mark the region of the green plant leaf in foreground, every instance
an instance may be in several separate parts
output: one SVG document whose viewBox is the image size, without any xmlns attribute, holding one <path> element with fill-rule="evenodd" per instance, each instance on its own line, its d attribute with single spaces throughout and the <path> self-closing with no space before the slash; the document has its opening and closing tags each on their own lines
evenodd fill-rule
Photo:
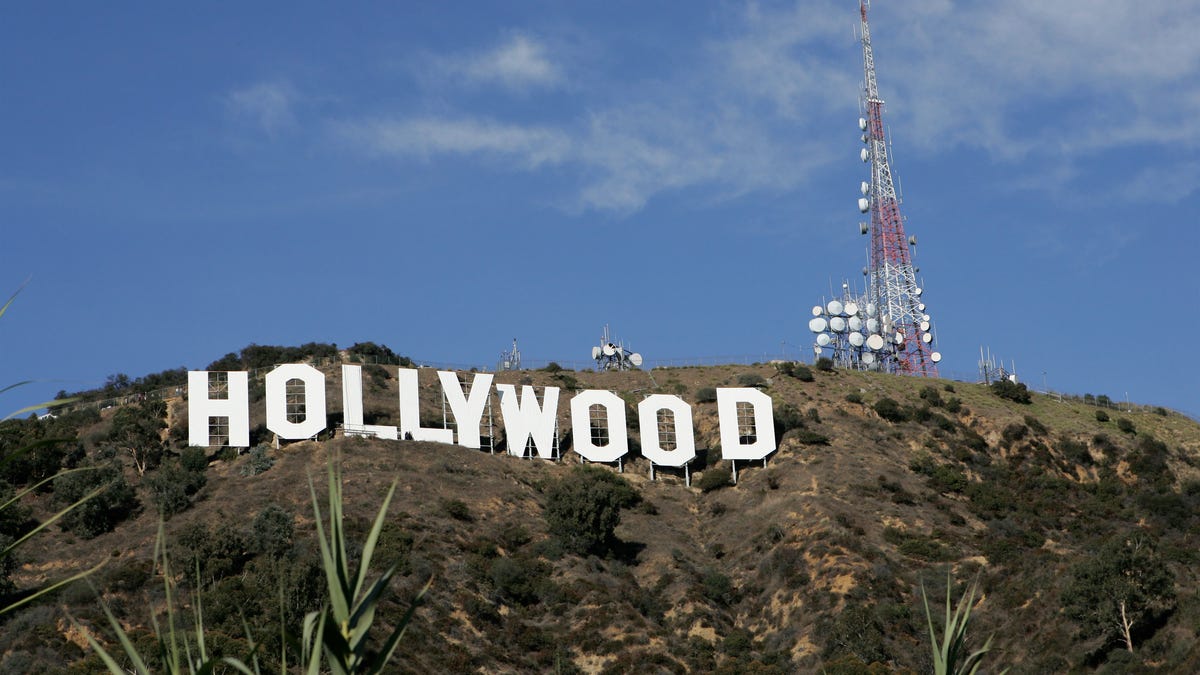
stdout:
<svg viewBox="0 0 1200 675">
<path fill-rule="evenodd" d="M 923 583 L 921 589 L 931 644 L 935 675 L 975 675 L 980 669 L 984 657 L 990 650 L 993 637 L 989 636 L 981 648 L 972 652 L 967 645 L 967 634 L 978 585 L 974 582 L 966 591 L 956 607 L 952 607 L 951 578 L 947 574 L 947 582 L 943 634 L 940 640 L 934 624 L 925 589 Z M 1001 674 L 1007 672 L 1006 668 Z"/>
</svg>

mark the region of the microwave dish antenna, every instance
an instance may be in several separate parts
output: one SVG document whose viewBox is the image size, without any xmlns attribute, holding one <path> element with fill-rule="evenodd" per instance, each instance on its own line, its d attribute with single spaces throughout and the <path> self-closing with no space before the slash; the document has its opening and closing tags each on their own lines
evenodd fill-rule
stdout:
<svg viewBox="0 0 1200 675">
<path fill-rule="evenodd" d="M 642 355 L 625 346 L 623 342 L 614 341 L 610 335 L 609 325 L 604 326 L 602 337 L 599 345 L 592 348 L 592 357 L 596 364 L 597 370 L 606 371 L 625 371 L 640 368 L 643 363 Z"/>
</svg>

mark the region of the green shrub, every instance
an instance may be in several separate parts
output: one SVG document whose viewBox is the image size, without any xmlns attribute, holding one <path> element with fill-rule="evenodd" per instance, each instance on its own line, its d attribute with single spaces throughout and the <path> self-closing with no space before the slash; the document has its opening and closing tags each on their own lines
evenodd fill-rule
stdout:
<svg viewBox="0 0 1200 675">
<path fill-rule="evenodd" d="M 797 379 L 803 382 L 813 382 L 815 378 L 811 370 L 805 365 L 801 364 L 797 364 L 793 370 L 792 375 Z"/>
<path fill-rule="evenodd" d="M 273 558 L 280 558 L 291 549 L 294 535 L 294 515 L 276 504 L 271 504 L 258 513 L 252 521 L 250 542 L 251 548 L 255 553 L 267 555 Z"/>
<path fill-rule="evenodd" d="M 877 401 L 873 407 L 874 411 L 882 418 L 890 422 L 897 423 L 908 420 L 908 413 L 895 400 L 885 397 Z"/>
<path fill-rule="evenodd" d="M 248 459 L 241 471 L 242 476 L 254 476 L 265 472 L 271 468 L 275 462 L 274 458 L 269 455 L 269 447 L 264 445 L 257 445 L 249 451 Z"/>
<path fill-rule="evenodd" d="M 465 522 L 473 522 L 474 519 L 467 504 L 461 500 L 457 499 L 442 499 L 441 506 L 444 513 L 454 519 Z"/>
<path fill-rule="evenodd" d="M 87 471 L 69 474 L 55 480 L 54 499 L 56 504 L 67 505 L 74 503 L 95 489 L 106 485 L 107 487 L 95 497 L 78 506 L 59 521 L 62 527 L 83 538 L 91 538 L 110 531 L 119 523 L 135 513 L 140 506 L 132 488 L 125 479 L 119 464 L 112 463 Z"/>
<path fill-rule="evenodd" d="M 729 468 L 722 466 L 714 466 L 705 470 L 697 484 L 702 492 L 709 492 L 732 485 L 732 474 Z"/>
<path fill-rule="evenodd" d="M 574 467 L 569 474 L 553 484 L 547 492 L 545 516 L 549 533 L 560 540 L 567 551 L 581 555 L 589 553 L 606 554 L 616 542 L 615 530 L 620 521 L 620 509 L 635 506 L 640 500 L 640 496 L 628 481 L 606 469 L 594 466 Z"/>
<path fill-rule="evenodd" d="M 1007 379 L 1001 379 L 992 382 L 991 387 L 993 394 L 1001 398 L 1024 404 L 1030 404 L 1032 399 L 1030 393 L 1024 383 L 1015 383 Z"/>
<path fill-rule="evenodd" d="M 925 386 L 919 392 L 919 397 L 927 402 L 931 407 L 940 407 L 943 405 L 943 401 L 938 390 L 931 386 Z"/>
<path fill-rule="evenodd" d="M 1110 419 L 1109 415 L 1103 410 L 1095 410 L 1095 419 L 1099 422 L 1104 423 L 1109 421 Z"/>
<path fill-rule="evenodd" d="M 851 392 L 845 396 L 845 401 L 856 404 L 862 404 L 864 400 L 860 393 L 855 392 Z"/>
<path fill-rule="evenodd" d="M 1046 434 L 1048 431 L 1046 426 L 1035 417 L 1031 415 L 1024 415 L 1024 422 L 1029 429 L 1038 434 Z"/>
<path fill-rule="evenodd" d="M 751 372 L 746 372 L 738 375 L 737 380 L 740 386 L 745 387 L 756 387 L 765 385 L 766 383 L 763 377 L 757 373 Z"/>
<path fill-rule="evenodd" d="M 792 436 L 800 443 L 808 445 L 828 445 L 829 441 L 828 437 L 822 434 L 806 429 L 796 429 Z"/>
<path fill-rule="evenodd" d="M 697 390 L 695 395 L 697 403 L 702 403 L 715 402 L 717 399 L 717 394 L 714 387 L 702 387 Z"/>
<path fill-rule="evenodd" d="M 551 361 L 542 369 L 544 372 L 551 373 L 557 373 L 563 371 L 564 369 L 561 365 L 556 362 Z"/>
<path fill-rule="evenodd" d="M 1129 434 L 1136 434 L 1136 429 L 1134 424 L 1127 418 L 1118 418 L 1116 422 L 1118 429 L 1123 432 Z"/>
<path fill-rule="evenodd" d="M 814 365 L 818 371 L 826 372 L 830 372 L 834 370 L 834 364 L 833 360 L 826 357 L 819 357 L 816 361 Z"/>
</svg>

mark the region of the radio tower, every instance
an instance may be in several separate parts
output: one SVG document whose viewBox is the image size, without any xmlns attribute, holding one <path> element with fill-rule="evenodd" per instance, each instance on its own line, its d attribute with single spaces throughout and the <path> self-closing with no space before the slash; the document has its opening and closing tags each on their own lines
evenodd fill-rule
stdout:
<svg viewBox="0 0 1200 675">
<path fill-rule="evenodd" d="M 861 34 L 864 63 L 864 99 L 865 117 L 858 120 L 865 147 L 860 157 L 871 165 L 871 181 L 862 185 L 863 198 L 859 200 L 860 211 L 870 212 L 870 241 L 867 298 L 878 307 L 884 335 L 894 345 L 885 369 L 900 373 L 937 378 L 936 361 L 940 360 L 940 354 L 933 351 L 931 327 L 921 297 L 923 290 L 917 283 L 910 248 L 916 241 L 906 237 L 904 223 L 889 161 L 883 114 L 884 103 L 879 96 L 868 19 L 868 0 L 860 0 Z M 859 227 L 865 235 L 868 229 L 865 222 Z"/>
</svg>

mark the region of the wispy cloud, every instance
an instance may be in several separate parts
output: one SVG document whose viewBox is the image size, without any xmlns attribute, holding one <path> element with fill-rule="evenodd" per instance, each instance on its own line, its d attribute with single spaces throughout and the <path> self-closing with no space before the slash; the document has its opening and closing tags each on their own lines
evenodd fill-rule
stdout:
<svg viewBox="0 0 1200 675">
<path fill-rule="evenodd" d="M 248 120 L 272 137 L 296 124 L 293 108 L 297 98 L 296 92 L 288 82 L 263 82 L 244 88 L 235 90 L 226 95 L 225 102 L 228 111 L 236 117 Z"/>
<path fill-rule="evenodd" d="M 436 74 L 465 82 L 471 85 L 491 85 L 513 90 L 523 90 L 552 87 L 565 81 L 561 67 L 551 57 L 550 50 L 544 42 L 526 34 L 516 33 L 491 49 L 467 54 L 429 56 L 424 65 Z"/>
<path fill-rule="evenodd" d="M 337 134 L 359 149 L 377 155 L 417 156 L 427 159 L 439 154 L 471 155 L 480 154 L 511 162 L 528 170 L 546 164 L 561 163 L 569 155 L 572 142 L 566 134 L 556 129 L 508 124 L 486 119 L 470 118 L 447 119 L 424 117 L 420 118 L 341 122 L 335 126 Z"/>
</svg>

